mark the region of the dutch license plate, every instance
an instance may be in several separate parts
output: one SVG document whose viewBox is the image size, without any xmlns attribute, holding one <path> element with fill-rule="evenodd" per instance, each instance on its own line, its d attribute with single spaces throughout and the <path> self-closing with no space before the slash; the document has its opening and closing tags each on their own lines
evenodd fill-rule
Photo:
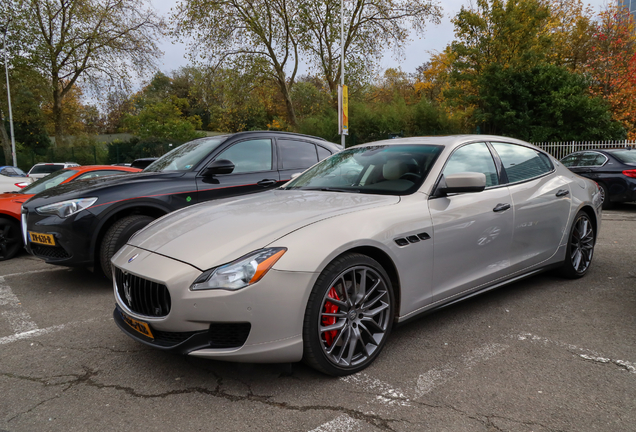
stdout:
<svg viewBox="0 0 636 432">
<path fill-rule="evenodd" d="M 40 244 L 53 246 L 55 245 L 55 241 L 54 236 L 50 234 L 46 234 L 31 232 L 29 232 L 29 236 L 32 243 L 36 243 Z"/>
<path fill-rule="evenodd" d="M 144 322 L 140 321 L 128 316 L 122 312 L 121 314 L 123 319 L 131 328 L 145 336 L 149 338 L 154 339 L 153 335 L 148 324 Z"/>
</svg>

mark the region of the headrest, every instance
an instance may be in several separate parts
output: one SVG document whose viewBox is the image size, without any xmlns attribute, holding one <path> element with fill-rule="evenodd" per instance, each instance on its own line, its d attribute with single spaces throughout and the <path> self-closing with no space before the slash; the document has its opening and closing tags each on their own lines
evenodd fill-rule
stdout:
<svg viewBox="0 0 636 432">
<path fill-rule="evenodd" d="M 384 164 L 383 169 L 383 177 L 388 180 L 396 180 L 400 178 L 404 174 L 408 172 L 408 167 L 406 163 L 402 161 L 398 160 L 389 160 Z"/>
</svg>

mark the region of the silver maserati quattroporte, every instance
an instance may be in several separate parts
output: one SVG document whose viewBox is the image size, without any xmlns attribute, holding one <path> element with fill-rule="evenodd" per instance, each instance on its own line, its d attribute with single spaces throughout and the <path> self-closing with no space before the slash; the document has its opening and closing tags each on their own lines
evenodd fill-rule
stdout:
<svg viewBox="0 0 636 432">
<path fill-rule="evenodd" d="M 268 192 L 204 203 L 163 216 L 132 237 L 112 259 L 116 309 L 113 317 L 120 328 L 133 339 L 157 348 L 211 359 L 250 362 L 294 362 L 302 360 L 320 371 L 334 375 L 352 374 L 370 365 L 380 353 L 394 325 L 424 313 L 553 267 L 570 279 L 584 276 L 589 270 L 600 225 L 602 198 L 597 184 L 569 171 L 551 156 L 525 142 L 505 137 L 479 135 L 396 139 L 351 147 L 323 160 L 283 186 Z"/>
</svg>

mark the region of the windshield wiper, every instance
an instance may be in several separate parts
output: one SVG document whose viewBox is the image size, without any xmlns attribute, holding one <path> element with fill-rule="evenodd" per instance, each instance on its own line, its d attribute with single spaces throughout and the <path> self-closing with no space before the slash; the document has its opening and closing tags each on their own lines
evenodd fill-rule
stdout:
<svg viewBox="0 0 636 432">
<path fill-rule="evenodd" d="M 314 188 L 301 188 L 301 190 L 315 190 L 319 191 L 338 192 L 344 192 L 358 193 L 362 192 L 358 189 L 345 189 L 341 188 L 325 187 L 316 187 Z"/>
</svg>

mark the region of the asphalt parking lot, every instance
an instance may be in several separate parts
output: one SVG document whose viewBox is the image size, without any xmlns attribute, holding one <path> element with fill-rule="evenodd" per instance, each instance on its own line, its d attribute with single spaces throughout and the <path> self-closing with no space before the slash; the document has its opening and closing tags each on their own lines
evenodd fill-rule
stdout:
<svg viewBox="0 0 636 432">
<path fill-rule="evenodd" d="M 51 267 L 25 254 L 0 264 L 0 431 L 322 431 L 326 432 L 381 431 L 636 431 L 636 205 L 626 205 L 605 213 L 592 267 L 587 277 L 572 282 L 547 273 L 519 282 L 448 308 L 396 329 L 379 359 L 362 373 L 343 378 L 326 377 L 299 363 L 292 366 L 225 363 L 166 354 L 143 346 L 126 337 L 111 320 L 114 301 L 110 284 L 84 270 Z"/>
</svg>

